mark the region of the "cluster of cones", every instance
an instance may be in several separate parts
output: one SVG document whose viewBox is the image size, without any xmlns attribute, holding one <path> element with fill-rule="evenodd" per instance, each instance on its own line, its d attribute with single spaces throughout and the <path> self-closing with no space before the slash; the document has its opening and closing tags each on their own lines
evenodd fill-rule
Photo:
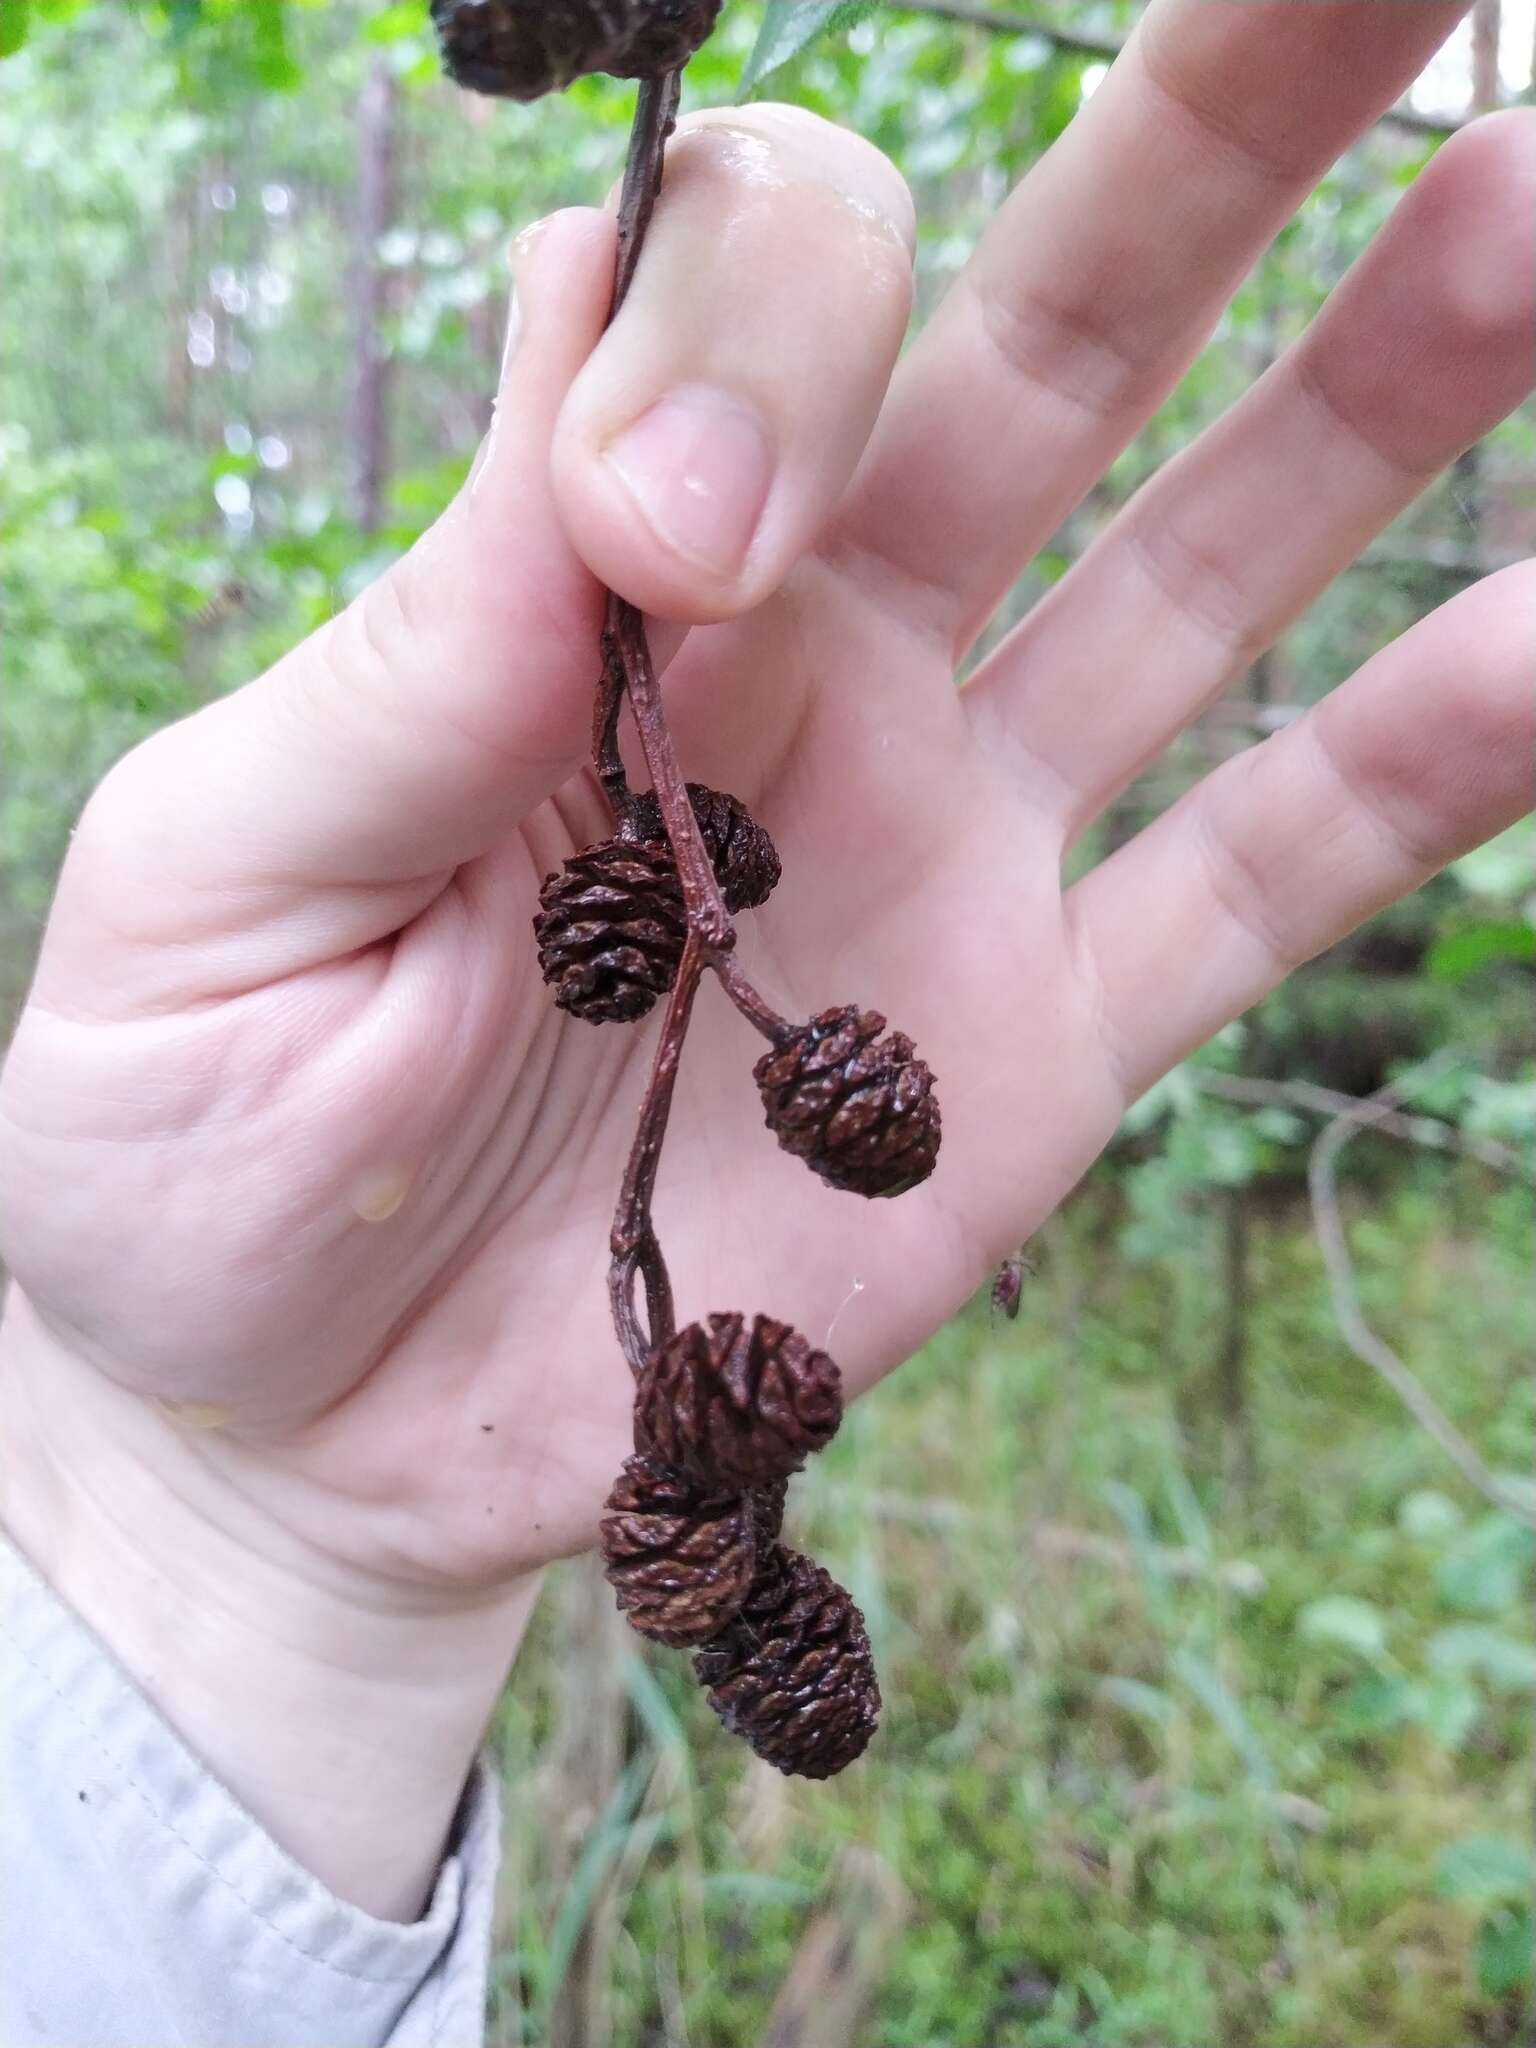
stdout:
<svg viewBox="0 0 1536 2048">
<path fill-rule="evenodd" d="M 634 1413 L 636 1449 L 609 1495 L 601 1528 L 605 1570 L 631 1626 L 653 1642 L 695 1652 L 694 1669 L 721 1721 L 760 1757 L 785 1772 L 821 1779 L 836 1774 L 863 1752 L 879 1722 L 880 1693 L 865 1626 L 856 1604 L 821 1566 L 781 1542 L 788 1477 L 833 1435 L 843 1415 L 839 1376 L 833 1361 L 784 1323 L 729 1314 L 690 1325 L 653 1353 L 637 1388 Z"/>
<path fill-rule="evenodd" d="M 925 1179 L 935 1164 L 942 1127 L 931 1073 L 903 1032 L 886 1033 L 884 1016 L 849 1005 L 826 1010 L 802 1025 L 788 1026 L 753 1068 L 769 1125 L 783 1146 L 835 1187 L 870 1197 L 897 1195 Z M 541 969 L 560 1009 L 592 1023 L 637 1021 L 671 988 L 677 977 L 688 930 L 681 886 L 653 793 L 635 796 L 615 835 L 578 853 L 544 883 L 534 927 Z M 691 782 L 687 792 L 727 910 L 734 914 L 762 905 L 780 878 L 781 866 L 771 839 L 736 797 Z"/>
<path fill-rule="evenodd" d="M 823 1569 L 780 1541 L 787 1480 L 838 1428 L 843 1405 L 837 1366 L 785 1323 L 724 1313 L 673 1332 L 669 1285 L 649 1214 L 650 1191 L 701 954 L 770 1045 L 753 1068 L 768 1125 L 782 1146 L 832 1186 L 870 1197 L 896 1196 L 932 1173 L 941 1137 L 932 1073 L 880 1014 L 845 1004 L 797 1024 L 777 1016 L 727 958 L 731 935 L 720 923 L 764 902 L 781 876 L 774 844 L 735 797 L 690 783 L 686 794 L 719 895 L 693 931 L 673 842 L 683 837 L 691 892 L 711 893 L 679 796 L 669 825 L 655 792 L 631 793 L 617 749 L 616 714 L 627 689 L 648 763 L 674 795 L 676 766 L 637 612 L 611 599 L 594 733 L 594 765 L 616 811 L 614 835 L 578 853 L 544 881 L 534 928 L 541 969 L 560 1009 L 591 1024 L 634 1023 L 676 988 L 641 1118 L 614 1237 L 615 1259 L 635 1258 L 611 1273 L 620 1343 L 637 1377 L 633 1451 L 607 1501 L 601 1532 L 607 1572 L 630 1623 L 651 1641 L 687 1650 L 721 1720 L 782 1771 L 827 1778 L 862 1753 L 875 1728 L 881 1702 L 865 1627 L 854 1603 Z M 447 72 L 463 87 L 529 101 L 594 71 L 641 80 L 620 209 L 614 307 L 624 298 L 656 193 L 682 67 L 713 29 L 721 0 L 431 0 Z M 644 1273 L 651 1324 L 643 1333 L 631 1313 L 635 1266 Z"/>
<path fill-rule="evenodd" d="M 780 1541 L 787 1479 L 836 1432 L 843 1410 L 837 1366 L 784 1322 L 720 1313 L 686 1327 L 650 1351 L 638 1382 L 634 1413 L 634 1450 L 607 1500 L 601 1533 L 607 1574 L 630 1624 L 655 1643 L 694 1652 L 695 1670 L 721 1720 L 767 1762 L 788 1773 L 827 1778 L 859 1756 L 877 1726 L 881 1697 L 862 1616 L 825 1569 Z M 932 1075 L 903 1033 L 886 1033 L 881 1014 L 844 1005 L 782 1030 L 753 1068 L 768 1125 L 783 1146 L 834 1187 L 873 1197 L 901 1194 L 932 1172 L 941 1135 Z M 591 1022 L 635 1021 L 675 984 L 688 931 L 680 884 L 653 795 L 635 797 L 613 837 L 578 854 L 544 883 L 535 927 L 542 969 L 560 1007 Z M 690 783 L 689 798 L 727 908 L 734 914 L 764 901 L 781 874 L 773 843 L 736 798 Z"/>
</svg>

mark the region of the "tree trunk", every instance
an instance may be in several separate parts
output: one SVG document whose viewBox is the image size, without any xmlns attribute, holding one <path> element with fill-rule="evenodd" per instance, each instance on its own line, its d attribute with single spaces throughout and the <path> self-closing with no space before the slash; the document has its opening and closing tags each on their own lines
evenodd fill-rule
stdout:
<svg viewBox="0 0 1536 2048">
<path fill-rule="evenodd" d="M 379 259 L 379 242 L 395 215 L 396 91 L 382 52 L 373 55 L 356 104 L 356 193 L 353 264 L 350 285 L 354 339 L 354 365 L 350 427 L 353 513 L 365 533 L 378 528 L 389 474 L 389 361 L 380 332 L 388 301 L 388 279 Z"/>
<path fill-rule="evenodd" d="M 1499 52 L 1501 21 L 1501 0 L 1476 0 L 1472 17 L 1472 114 L 1482 114 L 1496 109 L 1500 103 L 1501 91 Z"/>
<path fill-rule="evenodd" d="M 1501 0 L 1475 0 L 1472 18 L 1472 91 L 1469 111 L 1474 117 L 1496 110 L 1500 101 L 1499 47 L 1501 22 Z M 1467 524 L 1474 551 L 1480 543 L 1483 522 L 1481 445 L 1475 444 L 1458 457 L 1453 470 L 1456 497 Z"/>
</svg>

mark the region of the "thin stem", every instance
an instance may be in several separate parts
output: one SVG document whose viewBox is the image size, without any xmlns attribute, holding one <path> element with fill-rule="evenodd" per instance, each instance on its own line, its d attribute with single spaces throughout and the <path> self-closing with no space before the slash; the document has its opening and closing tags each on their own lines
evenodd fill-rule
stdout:
<svg viewBox="0 0 1536 2048">
<path fill-rule="evenodd" d="M 775 1046 L 782 1044 L 795 1028 L 769 1005 L 745 974 L 732 952 L 710 952 L 707 963 L 717 976 L 728 996 L 745 1019 Z"/>
<path fill-rule="evenodd" d="M 661 181 L 665 144 L 674 127 L 680 97 L 681 69 L 640 82 L 621 192 L 614 292 L 609 321 L 616 315 L 630 288 Z"/>
<path fill-rule="evenodd" d="M 621 823 L 631 801 L 631 791 L 618 743 L 618 723 L 625 692 L 625 674 L 614 631 L 614 621 L 619 600 L 610 591 L 607 601 L 607 621 L 601 638 L 602 666 L 594 707 L 592 749 L 597 774 L 616 820 Z"/>
<path fill-rule="evenodd" d="M 731 956 L 736 935 L 697 823 L 666 720 L 641 614 L 635 606 L 609 592 L 602 643 L 602 667 L 594 705 L 592 741 L 595 770 L 619 822 L 633 801 L 617 738 L 623 700 L 628 697 L 683 893 L 688 934 L 652 1064 L 610 1236 L 609 1295 L 614 1324 L 626 1360 L 638 1378 L 649 1352 L 676 1332 L 672 1289 L 650 1209 L 685 1035 L 704 968 L 712 967 L 740 1012 L 772 1043 L 780 1043 L 791 1027 L 760 996 Z M 612 320 L 629 290 L 661 181 L 665 143 L 675 122 L 681 77 L 675 72 L 640 86 L 621 195 Z M 635 1300 L 636 1276 L 644 1286 L 647 1327 L 642 1327 Z"/>
<path fill-rule="evenodd" d="M 642 616 L 634 606 L 620 599 L 613 608 L 614 633 L 641 745 L 679 875 L 690 931 L 699 936 L 713 955 L 734 945 L 734 931 L 697 824 L 663 710 L 659 686 L 648 649 Z"/>
<path fill-rule="evenodd" d="M 661 183 L 666 142 L 675 125 L 681 87 L 680 69 L 640 83 L 628 146 L 620 200 L 614 285 L 607 325 L 612 323 L 630 290 Z M 618 598 L 610 591 L 602 647 L 603 663 L 594 706 L 592 749 L 597 775 L 616 819 L 621 821 L 632 797 L 618 742 L 618 724 L 626 682 L 615 633 Z"/>
<path fill-rule="evenodd" d="M 1501 1511 L 1528 1528 L 1536 1528 L 1536 1514 L 1524 1496 L 1489 1467 L 1404 1362 L 1365 1320 L 1341 1209 L 1337 1180 L 1337 1160 L 1343 1149 L 1359 1131 L 1384 1121 L 1393 1109 L 1458 1060 L 1452 1048 L 1433 1057 L 1371 1097 L 1351 1102 L 1350 1109 L 1330 1123 L 1313 1145 L 1308 1168 L 1309 1193 L 1336 1321 L 1347 1347 L 1381 1376 L 1420 1427 L 1438 1444 L 1469 1484 Z"/>
<path fill-rule="evenodd" d="M 697 935 L 689 933 L 655 1052 L 611 1230 L 609 1288 L 615 1325 L 626 1359 L 638 1377 L 648 1350 L 675 1334 L 670 1283 L 651 1217 L 651 1204 L 685 1036 L 705 962 L 705 947 Z M 649 1330 L 642 1333 L 634 1309 L 633 1282 L 638 1271 L 646 1290 Z"/>
</svg>

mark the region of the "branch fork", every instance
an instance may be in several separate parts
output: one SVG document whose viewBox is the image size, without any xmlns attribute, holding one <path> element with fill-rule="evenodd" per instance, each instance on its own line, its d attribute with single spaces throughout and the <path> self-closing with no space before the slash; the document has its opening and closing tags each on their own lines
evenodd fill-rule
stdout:
<svg viewBox="0 0 1536 2048">
<path fill-rule="evenodd" d="M 756 990 L 733 955 L 737 936 L 698 825 L 669 728 L 642 615 L 636 607 L 610 591 L 602 640 L 602 665 L 593 716 L 593 764 L 599 782 L 621 828 L 634 800 L 617 739 L 621 712 L 628 701 L 682 890 L 688 937 L 662 1025 L 610 1234 L 609 1296 L 617 1337 L 631 1371 L 639 1377 L 649 1353 L 676 1334 L 671 1284 L 650 1210 L 682 1049 L 704 970 L 713 972 L 742 1015 L 773 1045 L 782 1044 L 794 1028 Z M 673 72 L 640 84 L 621 194 L 611 324 L 628 295 L 660 186 L 666 141 L 675 125 L 681 73 Z M 646 1313 L 643 1327 L 634 1301 L 637 1278 L 644 1290 Z"/>
</svg>

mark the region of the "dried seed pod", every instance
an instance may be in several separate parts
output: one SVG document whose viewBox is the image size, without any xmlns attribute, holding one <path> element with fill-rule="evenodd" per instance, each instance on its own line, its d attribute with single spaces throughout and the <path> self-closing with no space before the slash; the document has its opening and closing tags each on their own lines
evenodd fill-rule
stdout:
<svg viewBox="0 0 1536 2048">
<path fill-rule="evenodd" d="M 832 1438 L 842 1416 L 840 1375 L 834 1362 L 786 1324 L 758 1315 L 748 1324 L 743 1316 L 729 1312 L 687 1326 L 651 1354 L 637 1384 L 634 1411 L 635 1445 L 710 1487 L 760 1489 L 786 1477 Z"/>
<path fill-rule="evenodd" d="M 822 1012 L 760 1058 L 753 1070 L 765 1106 L 767 1122 L 784 1149 L 804 1159 L 831 1186 L 870 1197 L 898 1195 L 919 1184 L 932 1172 L 940 1145 L 941 1122 L 932 1073 L 905 1035 L 896 1031 L 881 1039 L 886 1019 L 879 1013 L 846 1006 Z"/>
<path fill-rule="evenodd" d="M 725 1727 L 745 1740 L 759 1757 L 784 1773 L 824 1779 L 842 1770 L 863 1752 L 876 1729 L 881 1706 L 879 1686 L 862 1616 L 846 1591 L 810 1559 L 777 1545 L 760 1567 L 737 1618 L 719 1639 L 695 1655 L 695 1671 Z"/>
<path fill-rule="evenodd" d="M 687 930 L 681 888 L 669 853 L 616 838 L 585 849 L 544 881 L 534 927 L 541 969 L 559 1007 L 588 1022 L 629 1022 L 643 1016 L 676 980 Z"/>
<path fill-rule="evenodd" d="M 737 798 L 699 783 L 689 783 L 686 790 L 728 912 L 735 914 L 764 903 L 781 877 L 781 865 L 772 839 Z M 622 825 L 622 835 L 664 848 L 667 843 L 660 806 L 653 790 L 634 796 Z"/>
<path fill-rule="evenodd" d="M 627 78 L 651 78 L 683 66 L 712 32 L 721 0 L 432 0 L 431 14 L 438 32 L 445 68 L 456 83 L 473 91 L 524 101 L 564 88 L 579 76 L 600 71 Z"/>
<path fill-rule="evenodd" d="M 606 1576 L 614 1587 L 618 1606 L 641 1636 L 674 1648 L 694 1647 L 717 1635 L 738 1613 L 752 1580 L 759 1549 L 757 1524 L 751 1505 L 740 1495 L 707 1494 L 687 1478 L 654 1459 L 636 1455 L 627 1460 L 608 1497 L 600 1529 Z"/>
</svg>

